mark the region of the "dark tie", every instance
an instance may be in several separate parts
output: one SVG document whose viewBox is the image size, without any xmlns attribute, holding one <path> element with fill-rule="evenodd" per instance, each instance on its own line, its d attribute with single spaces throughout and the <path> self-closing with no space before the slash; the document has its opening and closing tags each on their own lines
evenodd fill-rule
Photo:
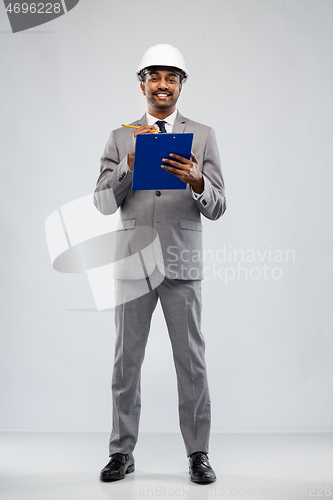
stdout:
<svg viewBox="0 0 333 500">
<path fill-rule="evenodd" d="M 165 126 L 166 122 L 164 121 L 158 120 L 160 121 L 156 121 L 157 126 L 158 125 L 160 132 L 161 133 L 167 133 Z"/>
</svg>

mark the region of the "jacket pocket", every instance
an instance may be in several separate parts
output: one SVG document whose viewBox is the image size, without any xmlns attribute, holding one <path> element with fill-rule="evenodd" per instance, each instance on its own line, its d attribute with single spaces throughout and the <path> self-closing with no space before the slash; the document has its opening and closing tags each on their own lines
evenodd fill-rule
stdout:
<svg viewBox="0 0 333 500">
<path fill-rule="evenodd" d="M 117 225 L 116 231 L 128 230 L 129 229 L 134 229 L 136 225 L 136 219 L 130 219 L 128 220 L 120 220 Z"/>
<path fill-rule="evenodd" d="M 202 225 L 201 221 L 196 221 L 184 220 L 180 219 L 180 228 L 182 229 L 196 231 L 202 231 Z"/>
</svg>

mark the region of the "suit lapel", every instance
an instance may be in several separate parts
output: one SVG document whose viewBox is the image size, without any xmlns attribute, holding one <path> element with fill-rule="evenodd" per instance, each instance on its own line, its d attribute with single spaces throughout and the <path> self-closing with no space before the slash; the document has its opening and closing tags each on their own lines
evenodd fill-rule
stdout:
<svg viewBox="0 0 333 500">
<path fill-rule="evenodd" d="M 147 122 L 146 113 L 141 117 L 142 118 L 130 124 L 133 125 L 138 126 L 147 125 Z"/>
<path fill-rule="evenodd" d="M 185 131 L 186 125 L 186 119 L 181 115 L 179 111 L 177 111 L 177 114 L 172 131 L 174 133 L 182 133 Z"/>
</svg>

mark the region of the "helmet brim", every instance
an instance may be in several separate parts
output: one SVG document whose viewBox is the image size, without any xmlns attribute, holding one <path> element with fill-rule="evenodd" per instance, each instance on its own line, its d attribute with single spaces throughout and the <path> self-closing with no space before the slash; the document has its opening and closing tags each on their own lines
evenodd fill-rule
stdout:
<svg viewBox="0 0 333 500">
<path fill-rule="evenodd" d="M 160 65 L 162 66 L 155 65 L 153 66 L 149 66 L 142 69 L 137 72 L 138 79 L 141 81 L 144 81 L 145 75 L 153 72 L 156 71 L 168 70 L 173 72 L 179 75 L 181 83 L 182 83 L 187 79 L 188 75 L 185 71 L 179 68 L 172 66 Z"/>
</svg>

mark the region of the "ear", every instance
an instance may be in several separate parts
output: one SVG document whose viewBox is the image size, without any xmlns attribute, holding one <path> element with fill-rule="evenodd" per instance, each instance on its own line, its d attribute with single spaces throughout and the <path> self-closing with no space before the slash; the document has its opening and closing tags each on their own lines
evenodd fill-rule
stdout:
<svg viewBox="0 0 333 500">
<path fill-rule="evenodd" d="M 179 90 L 179 94 L 181 92 L 182 88 L 182 83 L 180 83 Z"/>
<path fill-rule="evenodd" d="M 140 87 L 143 93 L 143 95 L 146 95 L 145 89 L 145 85 L 143 81 L 140 82 Z"/>
</svg>

